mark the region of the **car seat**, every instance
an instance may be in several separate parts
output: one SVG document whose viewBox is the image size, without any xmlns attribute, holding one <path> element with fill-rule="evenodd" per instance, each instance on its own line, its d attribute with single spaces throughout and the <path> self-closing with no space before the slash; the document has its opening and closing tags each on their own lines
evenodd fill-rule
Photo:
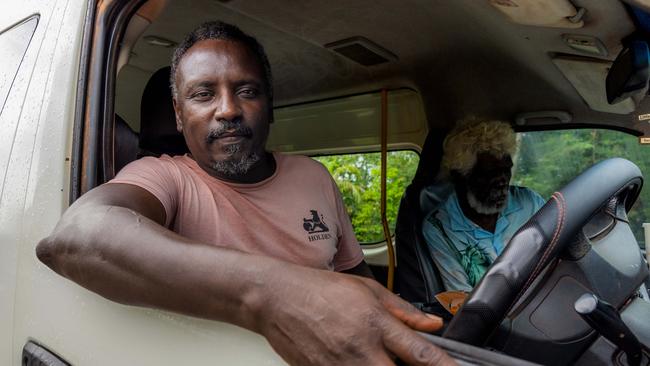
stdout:
<svg viewBox="0 0 650 366">
<path fill-rule="evenodd" d="M 396 257 L 397 261 L 395 283 L 395 291 L 404 299 L 412 303 L 431 303 L 436 301 L 434 295 L 445 290 L 438 269 L 431 259 L 425 240 L 422 234 L 422 222 L 425 216 L 435 205 L 425 188 L 433 186 L 437 191 L 448 193 L 449 184 L 443 181 L 435 180 L 439 173 L 442 154 L 442 147 L 446 132 L 442 130 L 431 130 L 426 138 L 415 175 L 411 183 L 406 189 L 399 206 L 395 231 Z M 442 200 L 447 197 L 438 196 L 437 200 Z"/>
<path fill-rule="evenodd" d="M 146 156 L 159 156 L 163 154 L 174 155 L 182 155 L 189 152 L 182 133 L 178 132 L 176 128 L 176 122 L 169 80 L 171 67 L 167 66 L 160 69 L 153 74 L 147 84 L 142 95 L 141 106 L 141 124 L 139 145 L 141 155 Z"/>
<path fill-rule="evenodd" d="M 116 114 L 114 122 L 114 139 L 113 137 L 114 145 L 113 151 L 114 157 L 114 172 L 117 173 L 127 164 L 137 159 L 139 151 L 138 147 L 139 137 L 120 116 Z"/>
<path fill-rule="evenodd" d="M 142 156 L 159 156 L 163 154 L 174 155 L 181 155 L 189 152 L 183 136 L 176 128 L 175 117 L 169 81 L 170 67 L 164 67 L 153 74 L 145 87 L 141 101 L 141 123 L 140 134 L 136 133 L 117 113 L 114 120 L 113 153 L 114 171 L 116 175 L 124 166 Z"/>
</svg>

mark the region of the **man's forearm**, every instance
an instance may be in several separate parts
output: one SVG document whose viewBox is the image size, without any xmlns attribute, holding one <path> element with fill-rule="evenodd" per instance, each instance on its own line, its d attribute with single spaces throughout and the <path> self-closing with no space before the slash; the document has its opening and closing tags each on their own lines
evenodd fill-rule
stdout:
<svg viewBox="0 0 650 366">
<path fill-rule="evenodd" d="M 272 277 L 282 275 L 281 266 L 285 271 L 287 266 L 273 259 L 245 254 L 237 251 L 193 242 L 170 231 L 130 209 L 112 206 L 87 205 L 67 213 L 53 234 L 40 243 L 37 252 L 40 259 L 58 273 L 103 296 L 121 303 L 154 307 L 204 318 L 226 321 L 256 331 L 256 312 L 264 301 L 265 293 L 279 280 Z M 83 217 L 83 225 L 78 221 Z"/>
</svg>

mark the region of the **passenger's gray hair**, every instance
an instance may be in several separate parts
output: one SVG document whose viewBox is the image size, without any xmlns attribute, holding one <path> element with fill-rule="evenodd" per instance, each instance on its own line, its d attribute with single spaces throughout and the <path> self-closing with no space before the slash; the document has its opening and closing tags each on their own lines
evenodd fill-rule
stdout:
<svg viewBox="0 0 650 366">
<path fill-rule="evenodd" d="M 515 133 L 511 126 L 506 122 L 495 120 L 479 120 L 473 116 L 458 123 L 445 139 L 443 145 L 443 157 L 442 162 L 443 174 L 448 174 L 452 171 L 456 171 L 465 176 L 474 168 L 477 160 L 477 154 L 482 153 L 489 153 L 499 158 L 507 155 L 514 156 L 517 146 Z"/>
</svg>

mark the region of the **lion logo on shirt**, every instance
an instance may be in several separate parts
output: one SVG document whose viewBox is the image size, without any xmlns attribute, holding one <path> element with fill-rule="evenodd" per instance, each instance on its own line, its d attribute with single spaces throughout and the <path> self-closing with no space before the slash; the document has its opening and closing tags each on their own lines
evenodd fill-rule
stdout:
<svg viewBox="0 0 650 366">
<path fill-rule="evenodd" d="M 303 228 L 310 234 L 322 232 L 328 232 L 329 230 L 328 226 L 325 224 L 323 216 L 318 214 L 317 210 L 310 210 L 311 218 L 303 218 Z"/>
<path fill-rule="evenodd" d="M 329 228 L 325 223 L 323 215 L 318 214 L 317 210 L 310 210 L 311 218 L 303 218 L 303 227 L 306 232 L 311 235 L 308 236 L 310 242 L 317 240 L 322 240 L 331 238 L 331 234 L 322 234 L 329 232 Z"/>
</svg>

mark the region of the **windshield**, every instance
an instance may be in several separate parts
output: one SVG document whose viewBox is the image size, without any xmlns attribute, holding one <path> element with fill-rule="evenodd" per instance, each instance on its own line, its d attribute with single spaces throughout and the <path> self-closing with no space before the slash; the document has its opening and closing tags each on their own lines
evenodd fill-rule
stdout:
<svg viewBox="0 0 650 366">
<path fill-rule="evenodd" d="M 514 167 L 512 184 L 528 187 L 536 191 L 547 200 L 555 190 L 561 188 L 578 174 L 597 162 L 608 158 L 617 157 L 625 158 L 635 163 L 641 170 L 643 174 L 650 171 L 650 146 L 640 144 L 637 137 L 618 131 L 599 129 L 577 129 L 569 130 L 527 132 L 518 134 L 519 144 L 519 150 Z M 644 236 L 642 224 L 650 220 L 650 190 L 645 187 L 629 214 L 630 224 L 640 245 L 644 247 Z"/>
</svg>

